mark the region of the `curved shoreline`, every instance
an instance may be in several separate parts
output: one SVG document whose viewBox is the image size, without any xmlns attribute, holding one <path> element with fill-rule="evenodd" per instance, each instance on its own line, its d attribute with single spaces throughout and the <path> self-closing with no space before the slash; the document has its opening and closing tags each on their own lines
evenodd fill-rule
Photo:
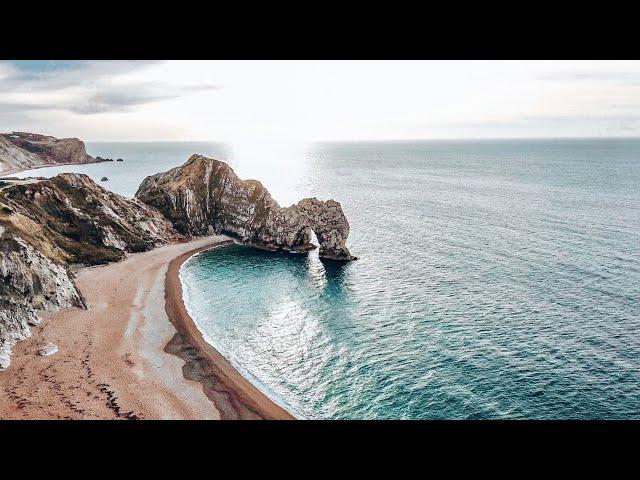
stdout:
<svg viewBox="0 0 640 480">
<path fill-rule="evenodd" d="M 76 285 L 87 301 L 87 309 L 72 307 L 52 312 L 41 312 L 42 324 L 31 327 L 32 336 L 14 346 L 11 365 L 0 373 L 0 419 L 174 419 L 199 420 L 232 419 L 293 419 L 291 414 L 274 403 L 242 376 L 206 342 L 184 308 L 179 273 L 180 265 L 195 253 L 229 242 L 229 237 L 210 236 L 168 244 L 146 252 L 130 254 L 120 262 L 80 269 L 75 276 Z M 37 351 L 49 342 L 57 345 L 58 353 L 50 356 L 40 356 Z"/>
<path fill-rule="evenodd" d="M 213 245 L 207 245 L 184 253 L 169 262 L 165 279 L 165 307 L 167 315 L 177 332 L 165 348 L 166 352 L 174 354 L 185 361 L 183 372 L 185 378 L 201 382 L 206 395 L 213 401 L 220 413 L 221 419 L 248 419 L 295 420 L 295 416 L 273 401 L 236 370 L 227 359 L 208 343 L 185 308 L 182 287 L 179 275 L 181 266 L 192 256 L 199 252 L 234 242 L 230 241 Z"/>
<path fill-rule="evenodd" d="M 66 166 L 78 166 L 95 164 L 102 163 L 109 163 L 111 162 L 98 161 L 94 161 L 78 163 L 76 162 L 71 162 L 57 163 L 49 165 L 42 165 L 36 166 L 29 168 L 9 169 L 9 170 L 0 171 L 0 177 L 8 177 L 9 175 L 13 175 L 18 174 L 29 171 L 55 167 Z M 24 177 L 27 178 L 34 178 L 32 177 Z"/>
</svg>

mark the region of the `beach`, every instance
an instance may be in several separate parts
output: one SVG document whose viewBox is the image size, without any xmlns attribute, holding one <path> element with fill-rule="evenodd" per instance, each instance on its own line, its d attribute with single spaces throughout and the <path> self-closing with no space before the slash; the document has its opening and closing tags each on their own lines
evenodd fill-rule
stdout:
<svg viewBox="0 0 640 480">
<path fill-rule="evenodd" d="M 133 254 L 121 262 L 83 269 L 76 273 L 76 282 L 86 301 L 88 309 L 69 308 L 55 312 L 41 312 L 42 323 L 32 328 L 32 336 L 14 347 L 11 366 L 0 374 L 0 419 L 294 419 L 288 412 L 273 402 L 245 379 L 212 347 L 206 343 L 184 307 L 178 271 L 182 263 L 195 253 L 231 241 L 226 236 L 210 236 L 192 241 L 167 245 L 148 252 Z M 58 352 L 50 356 L 39 356 L 37 351 L 49 343 L 56 344 Z"/>
</svg>

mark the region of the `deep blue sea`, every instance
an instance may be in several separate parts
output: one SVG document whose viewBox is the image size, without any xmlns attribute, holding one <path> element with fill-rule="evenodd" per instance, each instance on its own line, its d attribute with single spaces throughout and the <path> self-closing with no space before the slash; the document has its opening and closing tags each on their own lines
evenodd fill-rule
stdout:
<svg viewBox="0 0 640 480">
<path fill-rule="evenodd" d="M 40 170 L 38 174 L 73 170 L 110 178 L 103 186 L 131 196 L 144 176 L 183 163 L 191 153 L 200 153 L 228 161 L 242 178 L 259 178 L 283 206 L 308 196 L 340 201 L 352 227 L 348 247 L 360 260 L 347 264 L 320 261 L 316 254 L 274 254 L 239 246 L 225 247 L 199 254 L 186 263 L 181 273 L 188 309 L 210 342 L 271 397 L 302 418 L 365 419 L 504 418 L 563 419 L 640 418 L 640 140 L 634 139 L 443 141 L 256 145 L 188 144 L 89 144 L 90 154 L 125 158 L 125 162 Z"/>
</svg>

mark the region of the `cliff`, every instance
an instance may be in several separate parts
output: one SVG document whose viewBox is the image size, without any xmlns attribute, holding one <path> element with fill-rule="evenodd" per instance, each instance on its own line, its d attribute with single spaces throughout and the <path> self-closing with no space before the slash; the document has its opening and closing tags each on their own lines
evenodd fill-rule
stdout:
<svg viewBox="0 0 640 480">
<path fill-rule="evenodd" d="M 20 132 L 15 132 L 8 134 L 0 134 L 0 174 L 5 174 L 22 170 L 45 166 L 52 166 L 62 164 L 78 164 L 91 163 L 96 160 L 87 154 L 84 143 L 78 139 L 74 138 L 59 139 L 49 136 Z"/>
<path fill-rule="evenodd" d="M 38 322 L 36 310 L 54 310 L 70 306 L 83 307 L 84 302 L 73 281 L 72 270 L 78 266 L 94 265 L 120 260 L 128 253 L 144 251 L 180 237 L 169 222 L 158 212 L 139 201 L 125 198 L 104 189 L 85 175 L 68 173 L 46 180 L 31 180 L 12 182 L 0 189 L 0 368 L 6 368 L 9 362 L 9 351 L 15 342 L 30 335 L 29 326 Z"/>
<path fill-rule="evenodd" d="M 36 250 L 18 236 L 7 232 L 5 227 L 0 227 L 0 369 L 6 368 L 10 362 L 10 350 L 16 342 L 31 335 L 29 326 L 39 324 L 36 309 L 51 310 L 72 306 L 84 307 L 84 302 L 74 283 L 68 270 Z"/>
<path fill-rule="evenodd" d="M 304 199 L 295 205 L 284 208 L 279 206 L 260 182 L 253 180 L 241 180 L 226 163 L 194 154 L 184 165 L 146 178 L 137 191 L 136 198 L 162 212 L 172 223 L 179 232 L 188 235 L 203 235 L 209 233 L 220 233 L 234 237 L 246 244 L 266 249 L 302 252 L 316 248 L 311 242 L 311 231 L 315 231 L 320 247 L 319 256 L 337 260 L 355 260 L 345 245 L 350 228 L 340 204 L 333 200 L 323 201 L 313 198 Z"/>
</svg>

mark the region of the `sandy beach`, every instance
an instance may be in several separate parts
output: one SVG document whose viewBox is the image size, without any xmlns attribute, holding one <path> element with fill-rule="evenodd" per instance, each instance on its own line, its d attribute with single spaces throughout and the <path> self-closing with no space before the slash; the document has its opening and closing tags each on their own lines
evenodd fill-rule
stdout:
<svg viewBox="0 0 640 480">
<path fill-rule="evenodd" d="M 216 351 L 206 342 L 185 310 L 178 273 L 182 263 L 194 253 L 229 241 L 228 237 L 212 236 L 189 242 L 167 245 L 148 252 L 133 254 L 123 261 L 109 265 L 84 269 L 77 273 L 76 281 L 89 306 L 88 310 L 73 308 L 42 314 L 43 324 L 32 328 L 33 336 L 15 346 L 10 367 L 0 374 L 0 419 L 294 419 L 288 412 L 273 402 L 243 377 Z M 50 342 L 58 346 L 58 352 L 50 356 L 38 356 L 37 351 Z"/>
</svg>

